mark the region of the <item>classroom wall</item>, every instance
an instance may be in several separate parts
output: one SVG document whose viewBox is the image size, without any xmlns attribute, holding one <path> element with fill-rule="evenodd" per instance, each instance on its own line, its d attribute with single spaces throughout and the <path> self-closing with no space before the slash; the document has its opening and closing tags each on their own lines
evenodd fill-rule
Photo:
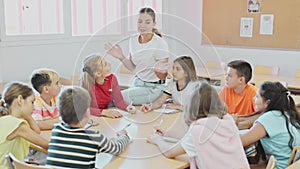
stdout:
<svg viewBox="0 0 300 169">
<path fill-rule="evenodd" d="M 253 66 L 257 64 L 266 65 L 275 65 L 281 67 L 280 75 L 293 77 L 297 68 L 299 69 L 300 51 L 264 49 L 213 46 L 209 45 L 201 46 L 202 9 L 202 0 L 186 0 L 184 1 L 168 1 L 166 9 L 163 32 L 170 46 L 172 57 L 185 54 L 190 55 L 195 58 L 197 64 L 201 65 L 207 60 L 219 60 L 223 62 L 227 62 L 234 59 L 244 59 L 250 61 Z M 84 41 L 79 41 L 75 42 L 54 40 L 41 44 L 21 45 L 13 45 L 1 42 L 0 45 L 0 81 L 23 80 L 29 77 L 33 69 L 41 67 L 49 67 L 56 70 L 64 77 L 68 78 L 75 74 L 77 76 L 80 72 L 82 58 L 88 54 L 93 52 L 104 53 L 103 44 L 108 41 L 116 41 L 117 39 L 107 37 L 106 39 L 91 42 L 86 45 Z M 113 65 L 113 73 L 120 64 L 120 62 L 110 57 L 106 57 Z M 123 44 L 125 48 L 126 43 Z"/>
</svg>

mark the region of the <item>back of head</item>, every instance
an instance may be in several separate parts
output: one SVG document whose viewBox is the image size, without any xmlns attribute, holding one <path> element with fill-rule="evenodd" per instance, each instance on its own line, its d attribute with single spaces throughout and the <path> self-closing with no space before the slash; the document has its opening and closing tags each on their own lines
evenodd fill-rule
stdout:
<svg viewBox="0 0 300 169">
<path fill-rule="evenodd" d="M 80 122 L 83 118 L 87 110 L 90 106 L 90 101 L 91 99 L 88 92 L 84 89 L 80 87 L 75 86 L 71 86 L 63 89 L 60 93 L 58 97 L 58 108 L 63 121 L 68 124 L 76 124 Z"/>
<path fill-rule="evenodd" d="M 18 98 L 20 96 L 22 96 L 23 99 L 25 99 L 33 94 L 32 88 L 27 85 L 27 84 L 20 82 L 11 82 L 7 84 L 3 92 L 3 95 L 1 100 L 0 101 L 0 116 L 6 115 L 8 114 L 8 110 L 12 104 L 14 100 Z"/>
<path fill-rule="evenodd" d="M 189 125 L 193 122 L 201 118 L 204 118 L 210 116 L 217 116 L 218 118 L 222 118 L 227 112 L 227 108 L 225 104 L 221 101 L 217 92 L 213 87 L 206 82 L 202 81 L 204 82 L 199 82 L 194 91 L 191 95 L 189 102 L 185 109 L 185 115 L 184 113 L 185 122 Z"/>
<path fill-rule="evenodd" d="M 33 71 L 30 80 L 31 78 L 31 83 L 34 89 L 40 93 L 42 93 L 42 88 L 45 86 L 51 85 L 52 82 L 59 79 L 59 76 L 57 72 L 51 69 L 45 68 L 41 68 Z"/>
<path fill-rule="evenodd" d="M 81 86 L 87 90 L 90 91 L 90 89 L 91 85 L 95 83 L 95 78 L 94 74 L 100 69 L 102 68 L 101 65 L 101 61 L 103 58 L 98 54 L 91 54 L 84 59 L 83 64 L 81 80 Z"/>
<path fill-rule="evenodd" d="M 191 57 L 187 56 L 183 56 L 176 58 L 174 61 L 174 62 L 178 62 L 182 67 L 185 73 L 187 73 L 188 77 L 187 78 L 187 82 L 194 81 L 198 80 L 197 79 L 196 69 L 195 68 L 194 63 Z"/>
<path fill-rule="evenodd" d="M 154 23 L 156 23 L 156 16 L 155 12 L 152 8 L 146 7 L 144 8 L 142 8 L 139 12 L 139 14 L 145 14 L 145 13 L 150 15 Z M 162 34 L 155 28 L 153 28 L 152 32 L 161 37 L 162 37 Z"/>
<path fill-rule="evenodd" d="M 247 62 L 243 60 L 235 60 L 230 62 L 229 62 L 227 66 L 237 70 L 236 71 L 238 76 L 238 77 L 242 77 L 242 75 L 245 79 L 246 84 L 247 83 L 251 80 L 252 76 L 252 70 L 251 65 Z"/>
</svg>

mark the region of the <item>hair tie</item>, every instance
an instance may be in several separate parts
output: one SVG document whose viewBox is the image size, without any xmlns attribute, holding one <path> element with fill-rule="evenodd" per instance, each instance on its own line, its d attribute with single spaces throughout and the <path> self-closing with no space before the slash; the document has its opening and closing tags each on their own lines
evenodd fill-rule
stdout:
<svg viewBox="0 0 300 169">
<path fill-rule="evenodd" d="M 289 91 L 286 92 L 287 97 L 291 96 L 291 92 Z"/>
<path fill-rule="evenodd" d="M 90 67 L 84 67 L 83 70 L 83 72 L 87 72 L 91 77 L 94 77 Z"/>
<path fill-rule="evenodd" d="M 5 98 L 1 98 L 0 101 L 3 102 L 3 107 L 5 107 L 6 109 L 7 104 L 4 99 Z"/>
</svg>

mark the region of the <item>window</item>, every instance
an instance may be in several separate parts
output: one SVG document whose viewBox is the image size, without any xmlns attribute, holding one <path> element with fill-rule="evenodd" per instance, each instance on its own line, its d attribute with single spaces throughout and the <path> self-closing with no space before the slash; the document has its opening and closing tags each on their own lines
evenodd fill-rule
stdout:
<svg viewBox="0 0 300 169">
<path fill-rule="evenodd" d="M 62 5 L 63 7 L 63 0 L 4 0 L 4 6 L 5 28 L 5 32 L 7 36 L 14 35 L 22 35 L 43 34 L 55 34 L 64 33 L 63 16 Z"/>
</svg>

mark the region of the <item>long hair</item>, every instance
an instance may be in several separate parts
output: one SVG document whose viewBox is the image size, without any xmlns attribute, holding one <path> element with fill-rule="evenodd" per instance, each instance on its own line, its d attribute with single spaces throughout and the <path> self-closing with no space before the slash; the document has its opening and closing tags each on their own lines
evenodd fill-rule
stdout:
<svg viewBox="0 0 300 169">
<path fill-rule="evenodd" d="M 194 63 L 191 57 L 187 56 L 182 56 L 180 57 L 175 59 L 174 62 L 178 62 L 182 67 L 185 73 L 187 73 L 188 77 L 187 75 L 186 83 L 189 83 L 191 81 L 196 81 L 197 79 L 196 69 L 195 68 Z"/>
<path fill-rule="evenodd" d="M 139 12 L 139 14 L 147 14 L 151 16 L 154 23 L 156 22 L 156 15 L 153 9 L 148 7 L 144 7 L 146 8 L 142 8 Z M 153 27 L 152 32 L 161 37 L 162 37 L 162 34 L 157 30 L 159 29 L 154 28 Z"/>
<path fill-rule="evenodd" d="M 33 94 L 33 89 L 26 84 L 21 82 L 11 82 L 7 84 L 4 90 L 2 98 L 0 101 L 0 116 L 8 115 L 9 113 L 9 111 L 8 111 L 14 100 L 20 96 L 20 95 L 25 99 Z"/>
<path fill-rule="evenodd" d="M 211 115 L 217 116 L 218 118 L 222 119 L 224 115 L 228 112 L 226 105 L 221 101 L 217 92 L 213 87 L 206 82 L 202 81 L 197 85 L 189 101 L 189 103 L 185 108 L 185 112 L 184 117 L 185 121 L 188 126 L 193 122 L 199 119 L 207 117 Z"/>
<path fill-rule="evenodd" d="M 300 130 L 300 119 L 296 109 L 294 99 L 290 96 L 290 92 L 279 82 L 264 82 L 260 87 L 259 92 L 260 90 L 260 94 L 264 101 L 269 100 L 269 103 L 264 111 L 265 112 L 271 111 L 274 110 L 280 111 L 282 115 L 285 119 L 286 127 L 290 136 L 289 146 L 292 150 L 293 149 L 293 145 L 292 144 L 294 140 L 294 138 L 288 126 L 289 126 L 289 122 L 295 127 Z"/>
<path fill-rule="evenodd" d="M 99 71 L 99 69 L 101 66 L 101 62 L 102 58 L 100 55 L 96 54 L 91 54 L 85 58 L 83 62 L 83 66 L 81 80 L 81 86 L 87 90 L 88 91 L 90 91 L 90 88 L 92 84 L 95 84 L 95 72 Z"/>
</svg>

